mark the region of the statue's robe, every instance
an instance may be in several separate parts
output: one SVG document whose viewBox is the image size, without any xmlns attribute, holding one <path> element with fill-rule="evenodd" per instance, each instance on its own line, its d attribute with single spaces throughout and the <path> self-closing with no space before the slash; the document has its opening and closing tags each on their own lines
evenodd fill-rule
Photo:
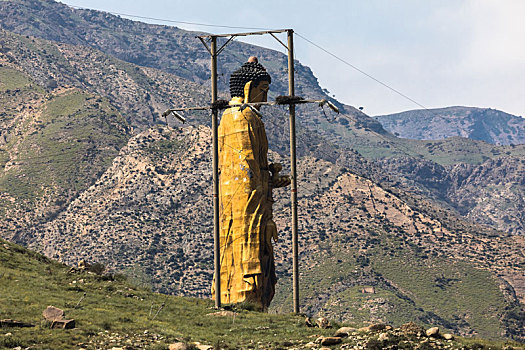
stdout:
<svg viewBox="0 0 525 350">
<path fill-rule="evenodd" d="M 248 302 L 259 304 L 264 310 L 268 307 L 274 295 L 276 280 L 272 241 L 277 239 L 277 230 L 272 218 L 272 199 L 267 156 L 268 144 L 263 122 L 250 108 L 246 108 L 241 112 L 239 107 L 230 107 L 223 114 L 218 131 L 220 182 L 219 192 L 220 212 L 220 237 L 221 303 L 233 303 Z M 234 97 L 229 104 L 243 103 L 243 98 Z M 215 299 L 215 289 L 213 285 L 212 294 Z"/>
</svg>

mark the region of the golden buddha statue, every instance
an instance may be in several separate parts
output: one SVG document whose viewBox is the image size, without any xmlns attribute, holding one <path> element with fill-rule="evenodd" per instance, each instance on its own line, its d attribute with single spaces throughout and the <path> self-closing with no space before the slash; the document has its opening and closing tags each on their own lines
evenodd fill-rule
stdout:
<svg viewBox="0 0 525 350">
<path fill-rule="evenodd" d="M 220 259 L 221 303 L 235 303 L 248 302 L 258 305 L 265 311 L 273 298 L 277 279 L 275 270 L 272 240 L 276 241 L 278 236 L 272 213 L 272 189 L 289 185 L 291 178 L 277 174 L 282 168 L 280 164 L 269 164 L 267 159 L 268 145 L 264 124 L 259 115 L 249 107 L 232 106 L 224 111 L 218 130 L 220 182 L 219 192 L 220 210 Z M 251 58 L 230 76 L 231 105 L 250 103 L 265 102 L 271 79 L 263 66 L 257 62 L 255 56 Z M 215 289 L 212 285 L 212 294 L 215 299 Z"/>
</svg>

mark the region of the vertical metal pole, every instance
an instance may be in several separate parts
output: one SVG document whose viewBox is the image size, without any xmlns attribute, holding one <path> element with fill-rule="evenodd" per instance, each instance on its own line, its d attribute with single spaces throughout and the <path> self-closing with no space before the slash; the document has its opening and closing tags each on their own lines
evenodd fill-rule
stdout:
<svg viewBox="0 0 525 350">
<path fill-rule="evenodd" d="M 290 119 L 290 146 L 291 168 L 291 198 L 292 220 L 292 235 L 293 257 L 293 308 L 295 313 L 299 313 L 299 279 L 298 256 L 298 233 L 297 196 L 297 183 L 296 160 L 296 141 L 295 118 L 295 105 L 291 103 L 289 107 Z M 293 30 L 287 30 L 288 44 L 288 69 L 289 91 L 289 96 L 295 96 L 294 75 L 294 59 L 293 36 Z"/>
<path fill-rule="evenodd" d="M 218 110 L 214 109 L 212 111 L 212 133 L 213 155 L 213 198 L 214 220 L 214 257 L 215 287 L 215 308 L 221 308 L 221 289 L 220 266 L 220 242 L 219 219 L 219 190 L 218 141 Z M 212 35 L 210 48 L 211 54 L 211 85 L 212 103 L 217 102 L 217 38 Z"/>
</svg>

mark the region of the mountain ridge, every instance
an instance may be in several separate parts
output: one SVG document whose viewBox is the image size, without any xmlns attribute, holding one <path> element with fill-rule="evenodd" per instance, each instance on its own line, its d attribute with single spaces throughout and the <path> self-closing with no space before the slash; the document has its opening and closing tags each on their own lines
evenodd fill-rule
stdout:
<svg viewBox="0 0 525 350">
<path fill-rule="evenodd" d="M 423 140 L 437 140 L 455 136 L 460 136 L 499 145 L 516 145 L 525 143 L 525 118 L 512 115 L 495 109 L 457 106 L 425 110 L 415 110 L 386 115 L 382 115 L 374 117 L 391 133 L 404 138 Z"/>
</svg>

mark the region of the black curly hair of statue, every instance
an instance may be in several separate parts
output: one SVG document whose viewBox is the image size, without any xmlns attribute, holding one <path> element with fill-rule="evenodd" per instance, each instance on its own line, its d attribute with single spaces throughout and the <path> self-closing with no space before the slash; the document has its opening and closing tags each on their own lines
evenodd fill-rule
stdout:
<svg viewBox="0 0 525 350">
<path fill-rule="evenodd" d="M 250 81 L 252 81 L 255 87 L 260 81 L 267 81 L 271 84 L 271 78 L 264 67 L 260 64 L 256 62 L 246 62 L 236 71 L 231 74 L 230 81 L 230 91 L 231 97 L 244 97 L 244 86 Z"/>
</svg>

